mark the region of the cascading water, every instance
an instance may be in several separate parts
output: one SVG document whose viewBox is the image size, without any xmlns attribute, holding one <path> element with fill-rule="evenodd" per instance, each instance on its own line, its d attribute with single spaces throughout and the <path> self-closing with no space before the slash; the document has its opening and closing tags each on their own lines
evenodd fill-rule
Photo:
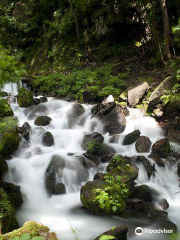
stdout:
<svg viewBox="0 0 180 240">
<path fill-rule="evenodd" d="M 83 105 L 85 109 L 85 113 L 79 119 L 80 124 L 76 125 L 72 128 L 68 128 L 68 124 L 67 113 L 73 104 L 65 101 L 49 98 L 47 103 L 43 103 L 47 108 L 47 115 L 52 118 L 51 124 L 43 128 L 53 133 L 55 142 L 54 146 L 48 147 L 41 144 L 43 129 L 34 125 L 34 119 L 30 120 L 25 116 L 23 108 L 19 108 L 18 103 L 12 103 L 11 105 L 15 115 L 19 118 L 19 126 L 28 121 L 32 128 L 29 145 L 25 147 L 22 142 L 18 150 L 14 155 L 12 159 L 8 161 L 10 172 L 5 176 L 5 180 L 21 186 L 21 190 L 24 196 L 24 203 L 17 215 L 19 222 L 21 225 L 28 220 L 34 220 L 49 226 L 51 230 L 56 232 L 58 236 L 61 240 L 73 240 L 73 235 L 70 229 L 70 226 L 79 230 L 80 240 L 91 240 L 103 232 L 113 227 L 122 224 L 128 225 L 129 230 L 128 239 L 152 239 L 151 235 L 134 236 L 134 229 L 137 227 L 158 228 L 159 221 L 154 219 L 150 220 L 139 216 L 136 218 L 124 218 L 109 216 L 100 216 L 92 214 L 81 208 L 80 197 L 80 188 L 84 183 L 78 179 L 81 176 L 88 176 L 87 181 L 92 180 L 95 173 L 105 171 L 107 164 L 102 164 L 87 171 L 77 156 L 80 156 L 83 152 L 81 145 L 82 141 L 84 135 L 95 131 L 101 132 L 101 125 L 98 119 L 91 118 L 91 105 Z M 139 163 L 139 175 L 136 181 L 138 185 L 146 184 L 159 193 L 160 197 L 166 198 L 170 205 L 170 207 L 167 211 L 171 220 L 177 225 L 180 231 L 180 194 L 175 194 L 179 189 L 177 171 L 177 165 L 170 166 L 166 164 L 165 169 L 157 166 L 155 175 L 149 180 L 143 166 Z M 114 148 L 116 152 L 122 155 L 131 156 L 137 155 L 134 144 L 127 146 L 121 144 L 125 135 L 136 129 L 141 130 L 141 135 L 148 136 L 153 143 L 163 137 L 161 129 L 153 118 L 145 116 L 141 110 L 135 109 L 130 109 L 130 114 L 127 118 L 127 125 L 125 130 L 119 137 L 117 143 L 110 143 L 110 138 L 109 134 L 104 134 L 105 143 Z M 65 168 L 58 180 L 66 185 L 67 194 L 62 195 L 54 195 L 50 198 L 45 190 L 44 179 L 46 170 L 53 155 L 60 155 L 65 161 Z M 153 240 L 163 240 L 168 239 L 163 235 L 153 235 Z M 153 201 L 158 202 L 158 197 Z M 70 153 L 76 153 L 72 157 Z M 143 155 L 148 157 L 149 153 Z"/>
</svg>

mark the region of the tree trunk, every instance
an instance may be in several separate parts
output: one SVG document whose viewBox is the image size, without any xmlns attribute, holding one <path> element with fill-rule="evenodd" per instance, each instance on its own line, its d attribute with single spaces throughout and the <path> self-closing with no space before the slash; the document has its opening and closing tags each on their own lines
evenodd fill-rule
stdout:
<svg viewBox="0 0 180 240">
<path fill-rule="evenodd" d="M 71 7 L 73 13 L 76 26 L 77 42 L 78 41 L 79 43 L 80 39 L 79 26 L 78 24 L 76 12 L 74 8 L 71 0 L 68 0 L 69 3 Z"/>
<path fill-rule="evenodd" d="M 170 46 L 170 32 L 169 19 L 167 10 L 166 5 L 166 0 L 160 0 L 160 2 L 162 13 L 163 20 L 164 34 L 164 51 L 165 59 L 167 60 L 171 59 L 172 55 L 171 57 Z"/>
</svg>

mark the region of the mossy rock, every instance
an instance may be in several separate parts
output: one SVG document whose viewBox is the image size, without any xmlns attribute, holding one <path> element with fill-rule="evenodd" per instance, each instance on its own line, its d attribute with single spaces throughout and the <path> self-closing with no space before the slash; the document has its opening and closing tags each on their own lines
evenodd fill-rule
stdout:
<svg viewBox="0 0 180 240">
<path fill-rule="evenodd" d="M 17 100 L 20 107 L 28 107 L 32 105 L 33 105 L 33 94 L 26 89 L 25 88 L 21 88 L 20 87 L 19 92 L 17 96 Z"/>
<path fill-rule="evenodd" d="M 0 223 L 1 231 L 3 234 L 14 230 L 18 228 L 19 226 L 16 217 L 15 218 L 16 211 L 15 209 L 11 203 L 7 195 L 1 187 L 0 189 Z M 2 239 L 2 235 L 1 237 L 0 239 Z"/>
<path fill-rule="evenodd" d="M 59 240 L 54 232 L 50 232 L 49 228 L 39 223 L 33 221 L 29 221 L 25 223 L 22 228 L 20 228 L 12 232 L 3 235 L 2 234 L 0 239 L 3 240 L 7 240 L 14 239 L 14 238 L 23 236 L 25 234 L 29 234 L 31 238 L 36 237 L 44 237 L 44 239 L 53 240 Z"/>
<path fill-rule="evenodd" d="M 0 155 L 0 177 L 1 175 L 1 174 L 7 172 L 8 170 L 8 166 L 6 161 L 3 156 Z"/>
<path fill-rule="evenodd" d="M 126 200 L 133 191 L 134 185 L 134 181 L 138 175 L 138 172 L 136 168 L 127 164 L 127 160 L 120 156 L 116 156 L 112 158 L 112 159 L 107 169 L 109 171 L 106 173 L 101 175 L 101 177 L 93 181 L 87 183 L 82 187 L 81 192 L 81 201 L 85 207 L 87 209 L 93 212 L 100 214 L 119 214 L 125 211 L 126 207 Z"/>
<path fill-rule="evenodd" d="M 86 209 L 90 210 L 92 212 L 99 214 L 108 214 L 106 215 L 113 214 L 118 214 L 124 211 L 126 207 L 126 203 L 125 200 L 121 194 L 119 194 L 120 189 L 118 185 L 116 184 L 110 187 L 108 183 L 104 180 L 99 179 L 87 183 L 82 187 L 81 192 L 81 201 Z M 103 209 L 100 205 L 100 203 L 101 199 L 97 199 L 99 193 L 98 192 L 99 188 L 102 192 L 107 194 L 107 188 L 109 188 L 108 193 L 109 200 L 107 200 L 107 205 L 105 201 L 105 205 Z M 113 211 L 113 202 L 112 204 L 108 204 L 109 201 L 115 202 L 116 200 L 119 205 L 116 210 L 117 211 Z"/>
<path fill-rule="evenodd" d="M 0 155 L 4 156 L 4 157 L 9 155 L 16 151 L 19 145 L 20 138 L 19 137 L 17 121 L 12 117 L 5 117 L 0 123 Z"/>
<path fill-rule="evenodd" d="M 0 118 L 3 118 L 7 116 L 13 116 L 14 115 L 12 110 L 9 105 L 6 99 L 0 99 Z"/>
</svg>

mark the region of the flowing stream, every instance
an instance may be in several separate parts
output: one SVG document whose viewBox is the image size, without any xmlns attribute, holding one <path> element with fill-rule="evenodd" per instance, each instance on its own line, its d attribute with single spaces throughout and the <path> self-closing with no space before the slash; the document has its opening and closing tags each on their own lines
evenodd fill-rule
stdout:
<svg viewBox="0 0 180 240">
<path fill-rule="evenodd" d="M 86 183 L 79 182 L 78 178 L 79 174 L 86 174 L 87 171 L 77 156 L 82 155 L 83 151 L 81 144 L 84 135 L 96 131 L 101 132 L 101 124 L 99 120 L 91 117 L 91 105 L 83 105 L 85 109 L 85 113 L 79 119 L 79 124 L 70 129 L 68 127 L 67 120 L 67 113 L 72 107 L 72 103 L 52 98 L 48 98 L 48 102 L 42 104 L 48 108 L 47 115 L 52 118 L 51 124 L 43 128 L 53 133 L 55 144 L 51 148 L 41 145 L 42 129 L 34 125 L 34 120 L 28 120 L 28 116 L 25 116 L 23 108 L 19 108 L 18 104 L 13 100 L 11 104 L 14 113 L 19 119 L 19 126 L 28 121 L 32 128 L 29 145 L 25 147 L 22 142 L 13 157 L 8 163 L 10 169 L 9 173 L 5 176 L 5 180 L 21 186 L 21 190 L 24 197 L 24 203 L 17 214 L 18 220 L 21 226 L 26 220 L 34 220 L 49 226 L 51 230 L 56 232 L 58 236 L 61 240 L 74 240 L 71 228 L 76 229 L 81 240 L 92 240 L 100 234 L 115 226 L 122 224 L 127 225 L 129 230 L 128 235 L 128 239 L 132 240 L 136 239 L 163 240 L 168 239 L 165 235 L 155 234 L 152 236 L 148 234 L 141 236 L 135 236 L 134 231 L 135 227 L 145 227 L 151 229 L 157 229 L 160 225 L 160 221 L 155 219 L 148 218 L 138 215 L 137 217 L 99 216 L 91 213 L 82 208 L 80 200 L 80 187 Z M 175 223 L 180 231 L 180 194 L 175 194 L 179 189 L 177 170 L 176 164 L 170 165 L 163 159 L 166 164 L 165 168 L 156 166 L 156 171 L 149 181 L 146 172 L 142 164 L 138 164 L 139 170 L 139 175 L 136 181 L 138 185 L 146 184 L 159 193 L 158 197 L 154 198 L 155 203 L 158 207 L 157 203 L 160 198 L 166 198 L 170 206 L 167 210 L 169 219 Z M 130 114 L 127 118 L 127 125 L 125 131 L 120 136 L 117 143 L 109 143 L 110 139 L 109 133 L 104 135 L 105 143 L 114 148 L 116 152 L 122 155 L 131 156 L 137 155 L 134 144 L 127 146 L 121 144 L 125 135 L 137 129 L 141 130 L 141 135 L 150 137 L 152 144 L 163 137 L 161 129 L 153 118 L 145 116 L 141 110 L 135 109 L 130 109 Z M 53 155 L 60 155 L 66 162 L 66 167 L 58 180 L 66 185 L 67 194 L 62 195 L 56 195 L 49 197 L 46 192 L 44 182 L 45 173 Z M 88 170 L 89 174 L 87 181 L 92 180 L 95 173 L 105 171 L 107 164 L 104 163 Z M 14 91 L 9 84 L 4 87 L 10 92 L 17 94 L 17 88 L 13 84 Z M 72 156 L 67 153 L 76 153 Z M 148 157 L 149 153 L 143 155 Z"/>
</svg>

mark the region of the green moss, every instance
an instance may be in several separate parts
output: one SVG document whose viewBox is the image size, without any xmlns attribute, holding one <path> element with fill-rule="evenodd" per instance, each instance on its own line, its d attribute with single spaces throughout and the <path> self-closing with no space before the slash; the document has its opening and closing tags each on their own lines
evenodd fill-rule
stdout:
<svg viewBox="0 0 180 240">
<path fill-rule="evenodd" d="M 13 112 L 8 103 L 6 99 L 0 99 L 0 118 L 3 118 L 7 116 L 13 116 Z"/>
<path fill-rule="evenodd" d="M 91 155 L 102 156 L 100 155 L 104 154 L 104 150 L 102 146 L 102 142 L 101 144 L 100 142 L 96 140 L 93 140 L 87 143 L 87 149 L 86 153 L 87 155 Z"/>
<path fill-rule="evenodd" d="M 4 190 L 0 188 L 0 220 L 1 232 L 4 233 L 11 231 L 19 227 L 16 219 L 15 214 L 16 213 L 15 209 L 12 205 L 7 195 L 4 191 Z"/>
<path fill-rule="evenodd" d="M 0 155 L 0 173 L 4 173 L 8 171 L 8 167 L 7 163 L 4 158 Z"/>
<path fill-rule="evenodd" d="M 0 143 L 0 154 L 3 156 L 7 156 L 11 154 L 15 151 L 17 150 L 19 144 L 20 138 L 19 138 L 17 122 L 13 117 L 5 117 L 0 123 L 0 136 L 1 134 Z"/>
<path fill-rule="evenodd" d="M 1 240 L 7 240 L 12 239 L 16 237 L 19 237 L 26 233 L 28 233 L 32 239 L 32 237 L 42 236 L 46 239 L 47 238 L 50 240 L 58 240 L 56 234 L 53 232 L 49 232 L 49 228 L 39 223 L 33 221 L 29 221 L 24 224 L 23 227 L 16 230 L 12 232 L 5 234 L 1 236 Z"/>
<path fill-rule="evenodd" d="M 21 88 L 20 90 L 19 88 L 19 92 L 17 96 L 17 100 L 20 107 L 28 107 L 32 105 L 33 103 L 33 94 L 26 89 L 25 88 Z"/>
</svg>

